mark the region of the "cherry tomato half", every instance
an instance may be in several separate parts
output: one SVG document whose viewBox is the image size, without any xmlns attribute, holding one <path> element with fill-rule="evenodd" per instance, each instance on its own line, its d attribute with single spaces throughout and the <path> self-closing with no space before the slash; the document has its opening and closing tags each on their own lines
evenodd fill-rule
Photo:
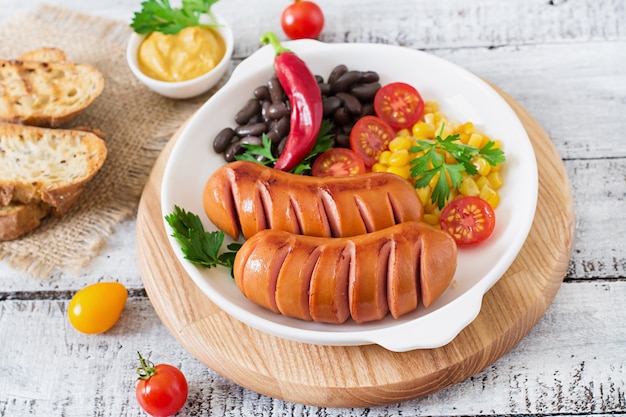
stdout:
<svg viewBox="0 0 626 417">
<path fill-rule="evenodd" d="M 382 118 L 393 128 L 398 130 L 411 127 L 422 118 L 424 111 L 424 102 L 418 91 L 410 85 L 400 82 L 393 82 L 385 85 L 378 90 L 374 99 L 374 107 L 376 115 Z"/>
<path fill-rule="evenodd" d="M 284 9 L 281 16 L 281 25 L 284 32 L 291 40 L 307 38 L 312 39 L 316 39 L 322 31 L 324 24 L 324 16 L 320 7 L 314 2 L 303 0 L 296 0 Z"/>
<path fill-rule="evenodd" d="M 127 300 L 128 292 L 123 284 L 116 282 L 99 282 L 85 287 L 75 293 L 70 302 L 68 308 L 68 317 L 70 322 L 74 328 L 83 333 L 90 334 L 95 334 L 102 333 L 108 330 L 118 321 Z"/>
<path fill-rule="evenodd" d="M 394 139 L 395 135 L 394 131 L 385 121 L 378 117 L 374 116 L 364 116 L 358 120 L 352 128 L 350 135 L 350 146 L 352 150 L 361 156 L 366 166 L 370 167 L 377 162 L 381 152 L 387 149 L 390 141 Z"/>
<path fill-rule="evenodd" d="M 362 158 L 352 150 L 345 148 L 334 148 L 319 155 L 315 160 L 312 167 L 312 175 L 320 177 L 332 176 L 339 177 L 356 175 L 365 173 L 365 166 Z"/>
<path fill-rule="evenodd" d="M 468 245 L 472 245 L 483 241 L 491 235 L 495 226 L 495 214 L 493 209 L 483 198 L 469 196 L 467 197 L 462 197 L 451 202 L 443 209 L 440 218 L 440 228 L 451 235 L 459 246 Z"/>
<path fill-rule="evenodd" d="M 139 381 L 136 387 L 136 398 L 141 407 L 150 415 L 154 417 L 165 417 L 172 416 L 182 408 L 187 400 L 188 392 L 188 386 L 187 381 L 183 373 L 176 367 L 166 364 L 161 364 L 154 366 L 153 363 L 143 358 L 139 352 L 140 366 L 136 369 L 139 376 Z"/>
</svg>

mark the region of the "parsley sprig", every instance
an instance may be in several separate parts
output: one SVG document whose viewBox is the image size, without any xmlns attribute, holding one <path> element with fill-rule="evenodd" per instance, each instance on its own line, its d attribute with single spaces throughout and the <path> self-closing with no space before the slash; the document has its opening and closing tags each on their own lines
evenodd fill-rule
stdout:
<svg viewBox="0 0 626 417">
<path fill-rule="evenodd" d="M 171 214 L 165 216 L 166 220 L 173 230 L 172 236 L 178 241 L 185 258 L 191 262 L 209 268 L 220 265 L 232 269 L 236 253 L 242 244 L 236 243 L 232 243 L 227 246 L 228 251 L 220 253 L 223 243 L 225 235 L 221 230 L 210 232 L 205 231 L 204 227 L 198 216 L 175 205 L 174 210 Z"/>
<path fill-rule="evenodd" d="M 289 172 L 296 174 L 301 174 L 305 171 L 311 169 L 311 164 L 316 156 L 328 150 L 332 149 L 333 145 L 333 135 L 331 134 L 332 124 L 327 120 L 323 120 L 314 145 L 312 149 L 300 163 Z M 278 158 L 272 154 L 272 145 L 271 141 L 266 134 L 262 134 L 262 145 L 252 144 L 244 144 L 245 152 L 235 157 L 238 160 L 244 160 L 259 163 L 268 166 L 273 166 Z"/>
<path fill-rule="evenodd" d="M 167 34 L 175 34 L 187 27 L 193 26 L 214 27 L 218 24 L 200 24 L 200 17 L 204 14 L 209 15 L 214 22 L 215 20 L 210 9 L 218 0 L 182 0 L 182 8 L 173 8 L 170 4 L 169 0 L 147 0 L 141 3 L 142 9 L 140 12 L 135 12 L 134 17 L 130 26 L 136 33 L 144 35 L 155 31 Z"/>
<path fill-rule="evenodd" d="M 494 148 L 496 142 L 490 141 L 481 148 L 461 143 L 458 134 L 452 135 L 442 138 L 441 134 L 432 139 L 420 139 L 409 151 L 413 153 L 423 152 L 423 154 L 411 161 L 411 177 L 416 178 L 415 187 L 420 188 L 427 186 L 436 177 L 435 185 L 431 195 L 431 202 L 436 203 L 441 210 L 450 196 L 451 189 L 458 189 L 463 179 L 462 172 L 464 171 L 471 175 L 479 173 L 471 160 L 476 156 L 480 156 L 493 166 L 503 163 L 505 159 L 502 149 Z M 456 159 L 456 163 L 447 163 L 445 159 L 446 151 Z"/>
</svg>

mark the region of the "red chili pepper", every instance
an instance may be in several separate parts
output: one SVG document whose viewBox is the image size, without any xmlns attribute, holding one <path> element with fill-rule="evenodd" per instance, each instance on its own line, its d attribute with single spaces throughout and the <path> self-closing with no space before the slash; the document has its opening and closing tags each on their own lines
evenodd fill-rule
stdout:
<svg viewBox="0 0 626 417">
<path fill-rule="evenodd" d="M 282 46 L 274 33 L 268 32 L 260 39 L 263 44 L 271 43 L 276 52 L 274 67 L 277 77 L 291 104 L 290 125 L 290 131 L 283 151 L 275 163 L 274 168 L 283 171 L 289 171 L 305 158 L 314 145 L 321 126 L 323 111 L 321 92 L 315 78 L 303 60 L 290 50 Z"/>
</svg>

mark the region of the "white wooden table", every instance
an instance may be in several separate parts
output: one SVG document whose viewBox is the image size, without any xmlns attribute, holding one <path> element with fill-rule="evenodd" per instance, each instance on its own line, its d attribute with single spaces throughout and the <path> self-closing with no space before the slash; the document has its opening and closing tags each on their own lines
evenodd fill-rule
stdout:
<svg viewBox="0 0 626 417">
<path fill-rule="evenodd" d="M 134 396 L 137 349 L 155 360 L 180 367 L 191 385 L 188 401 L 180 416 L 245 416 L 530 415 L 626 415 L 626 109 L 626 2 L 619 0 L 477 0 L 472 2 L 411 0 L 318 0 L 328 19 L 320 40 L 328 42 L 367 42 L 397 44 L 424 50 L 460 65 L 503 89 L 535 117 L 553 140 L 569 174 L 575 199 L 576 227 L 574 249 L 565 280 L 546 315 L 523 341 L 490 367 L 463 382 L 426 397 L 392 405 L 363 409 L 327 409 L 293 404 L 259 395 L 226 380 L 189 355 L 164 328 L 145 294 L 136 257 L 134 219 L 120 223 L 99 256 L 77 276 L 56 272 L 40 282 L 0 263 L 0 416 L 143 416 Z M 96 336 L 80 335 L 66 320 L 66 308 L 73 293 L 93 281 L 120 280 L 131 292 L 122 319 L 110 332 Z M 255 2 L 240 0 L 220 0 L 219 8 L 233 26 L 236 41 L 235 60 L 241 60 L 258 48 L 258 35 L 268 30 L 280 31 L 279 15 L 289 1 Z M 50 4 L 130 22 L 140 0 L 48 0 Z M 0 0 L 0 22 L 37 5 L 34 1 Z"/>
</svg>

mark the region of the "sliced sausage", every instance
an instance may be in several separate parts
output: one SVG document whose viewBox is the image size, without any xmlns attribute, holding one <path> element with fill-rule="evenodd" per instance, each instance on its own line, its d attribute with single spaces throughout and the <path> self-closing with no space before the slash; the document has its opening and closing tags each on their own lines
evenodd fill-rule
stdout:
<svg viewBox="0 0 626 417">
<path fill-rule="evenodd" d="M 397 318 L 416 309 L 420 302 L 427 307 L 447 289 L 455 274 L 457 261 L 457 246 L 448 234 L 417 221 L 408 221 L 375 232 L 351 237 L 331 238 L 299 235 L 279 230 L 264 230 L 245 241 L 235 257 L 233 270 L 236 282 L 244 295 L 252 301 L 274 312 L 304 320 L 340 324 L 351 318 L 358 323 L 380 320 L 389 313 Z"/>
<path fill-rule="evenodd" d="M 371 173 L 350 177 L 313 177 L 293 174 L 280 171 L 248 161 L 237 161 L 222 166 L 207 180 L 202 196 L 204 209 L 210 220 L 219 228 L 236 239 L 242 234 L 247 238 L 264 229 L 278 229 L 298 234 L 328 237 L 344 237 L 369 233 L 401 222 L 423 219 L 423 208 L 413 187 L 409 182 L 396 175 L 388 173 Z"/>
</svg>

